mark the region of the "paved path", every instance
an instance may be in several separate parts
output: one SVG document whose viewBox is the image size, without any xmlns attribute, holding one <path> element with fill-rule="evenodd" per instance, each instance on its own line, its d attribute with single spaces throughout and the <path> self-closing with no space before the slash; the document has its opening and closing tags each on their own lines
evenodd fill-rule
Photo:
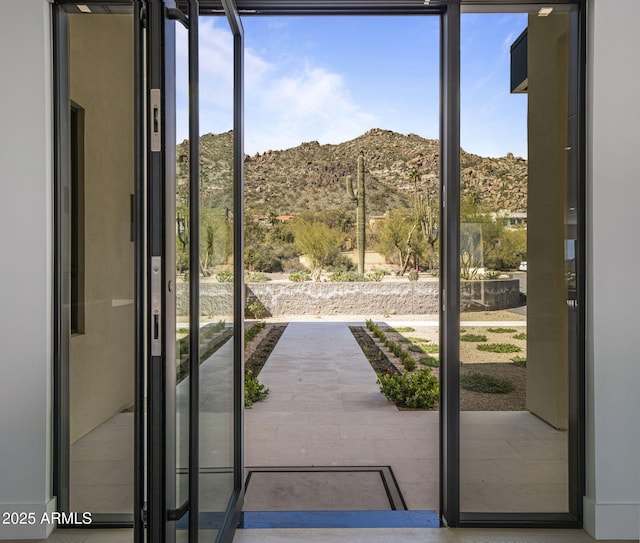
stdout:
<svg viewBox="0 0 640 543">
<path fill-rule="evenodd" d="M 401 411 L 387 402 L 376 384 L 376 376 L 345 323 L 328 322 L 308 323 L 290 323 L 260 374 L 260 381 L 270 388 L 270 397 L 245 411 L 245 462 L 248 467 L 267 466 L 391 466 L 410 509 L 438 509 L 438 412 Z"/>
</svg>

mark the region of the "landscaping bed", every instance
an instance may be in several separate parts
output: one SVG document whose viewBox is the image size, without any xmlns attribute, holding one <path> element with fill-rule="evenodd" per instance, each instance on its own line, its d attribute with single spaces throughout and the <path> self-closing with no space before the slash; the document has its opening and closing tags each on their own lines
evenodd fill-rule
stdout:
<svg viewBox="0 0 640 543">
<path fill-rule="evenodd" d="M 245 371 L 251 370 L 256 378 L 257 377 L 287 326 L 287 323 L 266 323 L 261 331 L 254 337 L 245 343 Z M 251 331 L 248 326 L 247 332 Z"/>
<path fill-rule="evenodd" d="M 478 373 L 490 380 L 506 381 L 510 391 L 505 393 L 493 393 L 470 390 L 461 387 L 460 392 L 461 411 L 526 411 L 526 368 L 510 362 L 513 353 L 501 353 L 477 351 L 475 342 L 468 342 L 469 352 L 474 354 L 474 363 L 462 363 L 460 370 L 461 376 Z M 436 342 L 437 332 L 421 333 L 409 328 L 395 328 L 387 326 L 380 326 L 387 338 L 399 345 L 415 359 L 417 368 L 423 368 L 424 364 L 419 363 L 427 357 L 437 363 L 438 350 Z M 402 360 L 389 349 L 365 327 L 351 326 L 351 330 L 376 373 L 386 372 L 401 373 L 405 372 Z M 474 328 L 474 332 L 478 331 L 495 341 L 499 338 L 509 338 L 509 341 L 523 346 L 527 343 L 523 340 L 512 340 L 516 332 L 505 331 L 495 332 L 488 328 L 478 329 Z M 421 346 L 430 353 L 413 352 L 408 349 L 416 345 Z M 438 378 L 439 367 L 432 367 L 432 374 Z M 490 362 L 491 358 L 505 361 Z M 432 409 L 438 409 L 437 403 Z"/>
</svg>

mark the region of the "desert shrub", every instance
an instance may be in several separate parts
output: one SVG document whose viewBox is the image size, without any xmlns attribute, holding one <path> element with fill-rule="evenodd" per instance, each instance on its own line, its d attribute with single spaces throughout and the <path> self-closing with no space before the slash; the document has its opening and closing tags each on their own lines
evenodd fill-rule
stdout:
<svg viewBox="0 0 640 543">
<path fill-rule="evenodd" d="M 494 280 L 499 278 L 501 274 L 499 271 L 487 270 L 489 271 L 485 271 L 484 275 L 484 279 Z"/>
<path fill-rule="evenodd" d="M 371 280 L 376 282 L 380 282 L 385 275 L 389 275 L 387 274 L 389 273 L 383 270 L 373 270 L 367 274 L 367 277 Z"/>
<path fill-rule="evenodd" d="M 358 273 L 354 271 L 337 271 L 328 276 L 328 280 L 334 282 L 366 282 L 370 280 L 365 276 Z"/>
<path fill-rule="evenodd" d="M 509 353 L 520 352 L 521 348 L 517 346 L 512 344 L 493 343 L 491 344 L 478 344 L 476 349 L 487 352 L 500 353 Z"/>
<path fill-rule="evenodd" d="M 272 280 L 265 273 L 261 272 L 246 272 L 244 277 L 246 282 L 266 282 Z"/>
<path fill-rule="evenodd" d="M 415 328 L 407 326 L 408 327 L 389 327 L 388 330 L 392 332 L 405 333 L 410 332 L 414 332 Z"/>
<path fill-rule="evenodd" d="M 517 332 L 517 330 L 513 328 L 494 327 L 492 328 L 488 328 L 487 330 L 492 333 L 512 333 Z"/>
<path fill-rule="evenodd" d="M 355 270 L 356 266 L 351 259 L 342 253 L 337 253 L 331 260 L 326 267 L 327 271 L 338 272 L 349 272 Z"/>
<path fill-rule="evenodd" d="M 435 344 L 431 344 L 429 345 L 420 345 L 418 346 L 423 353 L 428 354 L 438 353 L 439 351 L 439 345 Z"/>
<path fill-rule="evenodd" d="M 478 334 L 466 334 L 460 336 L 460 341 L 469 342 L 485 342 L 487 341 L 487 337 L 486 335 Z"/>
<path fill-rule="evenodd" d="M 431 374 L 431 369 L 425 368 L 413 374 L 388 374 L 378 373 L 378 383 L 381 391 L 389 402 L 401 407 L 426 409 L 434 406 L 438 400 L 439 394 L 439 384 L 437 378 Z"/>
<path fill-rule="evenodd" d="M 247 370 L 244 377 L 244 406 L 249 407 L 258 401 L 265 399 L 271 391 L 259 382 L 258 378 L 253 376 L 253 372 L 251 370 Z"/>
<path fill-rule="evenodd" d="M 440 275 L 440 270 L 438 269 L 432 269 L 429 273 L 434 277 L 439 277 Z"/>
<path fill-rule="evenodd" d="M 512 363 L 517 366 L 520 367 L 525 368 L 526 366 L 527 358 L 525 357 L 520 356 L 516 356 L 512 358 L 511 359 Z"/>
<path fill-rule="evenodd" d="M 233 277 L 234 279 L 233 273 L 229 270 L 224 269 L 216 273 L 216 278 L 218 282 L 233 282 Z"/>
<path fill-rule="evenodd" d="M 413 269 L 409 271 L 408 276 L 409 281 L 417 281 L 419 278 L 419 274 L 417 270 Z"/>
<path fill-rule="evenodd" d="M 283 271 L 283 264 L 280 258 L 272 254 L 260 253 L 255 258 L 253 262 L 253 269 L 258 272 L 275 273 Z"/>
<path fill-rule="evenodd" d="M 288 277 L 288 279 L 293 282 L 301 282 L 310 281 L 311 279 L 311 275 L 304 271 L 298 271 L 291 273 Z"/>
<path fill-rule="evenodd" d="M 525 333 L 520 333 L 513 336 L 512 335 L 513 339 L 522 340 L 526 340 L 527 338 L 527 334 Z"/>
<path fill-rule="evenodd" d="M 283 266 L 283 271 L 287 273 L 300 272 L 308 272 L 308 269 L 300 262 L 299 258 L 289 258 L 282 261 Z"/>
<path fill-rule="evenodd" d="M 489 375 L 476 372 L 471 372 L 460 376 L 460 386 L 465 389 L 477 392 L 500 394 L 511 392 L 514 388 L 511 382 L 503 379 L 499 379 Z"/>
</svg>

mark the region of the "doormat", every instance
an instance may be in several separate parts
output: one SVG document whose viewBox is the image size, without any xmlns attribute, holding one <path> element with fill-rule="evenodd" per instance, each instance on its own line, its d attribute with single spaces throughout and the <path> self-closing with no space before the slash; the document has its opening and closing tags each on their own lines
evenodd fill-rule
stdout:
<svg viewBox="0 0 640 543">
<path fill-rule="evenodd" d="M 245 495 L 243 511 L 286 511 L 381 511 L 406 510 L 407 508 L 390 466 L 372 466 L 338 467 L 329 467 L 272 467 L 248 468 L 248 475 L 245 486 Z"/>
</svg>

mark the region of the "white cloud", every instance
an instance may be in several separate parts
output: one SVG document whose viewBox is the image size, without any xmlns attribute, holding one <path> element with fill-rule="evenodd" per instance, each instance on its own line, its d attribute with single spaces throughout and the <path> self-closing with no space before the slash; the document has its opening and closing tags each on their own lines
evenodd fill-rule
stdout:
<svg viewBox="0 0 640 543">
<path fill-rule="evenodd" d="M 244 56 L 245 70 L 245 152 L 250 154 L 295 146 L 304 141 L 317 140 L 323 143 L 336 143 L 350 139 L 377 125 L 377 117 L 360 107 L 351 96 L 343 76 L 321 67 L 314 66 L 308 61 L 301 67 L 294 55 L 286 61 L 280 59 L 277 66 L 250 48 L 245 48 Z M 200 133 L 221 133 L 231 129 L 233 120 L 233 38 L 223 19 L 206 18 L 200 23 Z M 188 103 L 187 74 L 188 58 L 186 35 L 179 34 L 176 47 L 178 108 L 177 115 L 177 141 L 188 138 Z"/>
<path fill-rule="evenodd" d="M 281 149 L 295 146 L 304 141 L 317 140 L 323 143 L 337 143 L 357 136 L 377 124 L 376 116 L 362 109 L 352 98 L 341 75 L 319 67 L 307 65 L 295 73 L 287 73 L 274 77 L 265 77 L 256 82 L 256 86 L 247 86 L 246 151 L 250 153 L 272 149 Z"/>
</svg>

